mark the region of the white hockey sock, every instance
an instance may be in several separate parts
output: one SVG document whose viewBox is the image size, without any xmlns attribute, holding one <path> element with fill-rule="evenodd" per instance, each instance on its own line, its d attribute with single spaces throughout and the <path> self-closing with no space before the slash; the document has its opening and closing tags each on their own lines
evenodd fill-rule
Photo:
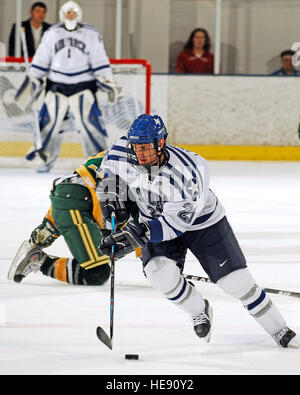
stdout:
<svg viewBox="0 0 300 395">
<path fill-rule="evenodd" d="M 220 279 L 217 283 L 224 291 L 230 295 L 239 299 L 242 303 L 249 314 L 253 316 L 258 323 L 272 336 L 283 328 L 287 324 L 277 308 L 263 289 L 256 284 L 248 269 L 240 269 L 229 274 Z"/>
<path fill-rule="evenodd" d="M 204 300 L 202 297 L 197 291 L 185 278 L 181 273 L 175 261 L 165 257 L 155 257 L 149 261 L 145 268 L 145 272 L 148 279 L 156 289 L 162 293 L 173 303 L 186 312 L 191 315 L 195 315 L 204 310 L 205 304 Z"/>
</svg>

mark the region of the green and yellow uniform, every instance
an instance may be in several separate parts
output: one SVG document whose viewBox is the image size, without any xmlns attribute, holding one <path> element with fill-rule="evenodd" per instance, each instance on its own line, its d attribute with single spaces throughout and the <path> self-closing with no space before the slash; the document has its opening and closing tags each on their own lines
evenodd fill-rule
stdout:
<svg viewBox="0 0 300 395">
<path fill-rule="evenodd" d="M 108 279 L 110 274 L 109 257 L 100 253 L 99 246 L 103 237 L 107 236 L 111 232 L 105 228 L 105 222 L 102 216 L 99 200 L 97 194 L 97 188 L 103 177 L 103 173 L 101 167 L 104 151 L 98 154 L 89 158 L 85 163 L 75 170 L 73 174 L 54 181 L 54 186 L 50 194 L 51 206 L 45 217 L 54 227 L 57 230 L 56 237 L 62 234 L 73 256 L 73 259 L 53 257 L 49 256 L 40 269 L 44 274 L 65 282 L 76 284 L 93 285 L 101 285 Z M 135 205 L 131 204 L 127 208 L 135 218 L 138 212 Z"/>
</svg>

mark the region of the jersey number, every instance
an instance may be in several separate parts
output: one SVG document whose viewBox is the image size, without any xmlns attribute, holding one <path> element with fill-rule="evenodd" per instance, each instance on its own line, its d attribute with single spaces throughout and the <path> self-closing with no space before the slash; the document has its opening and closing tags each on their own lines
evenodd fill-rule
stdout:
<svg viewBox="0 0 300 395">
<path fill-rule="evenodd" d="M 183 206 L 184 210 L 182 210 L 177 214 L 180 219 L 184 222 L 186 223 L 190 223 L 191 222 L 193 218 L 195 213 L 193 212 L 194 208 L 192 204 L 190 203 L 185 203 Z"/>
</svg>

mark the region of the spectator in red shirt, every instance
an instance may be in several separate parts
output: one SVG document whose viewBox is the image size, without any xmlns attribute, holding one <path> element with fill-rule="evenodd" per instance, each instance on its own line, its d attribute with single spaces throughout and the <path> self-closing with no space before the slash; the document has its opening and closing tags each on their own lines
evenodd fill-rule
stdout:
<svg viewBox="0 0 300 395">
<path fill-rule="evenodd" d="M 176 72 L 181 73 L 195 73 L 212 74 L 214 71 L 214 55 L 210 51 L 211 46 L 210 42 L 210 38 L 207 31 L 201 28 L 196 28 L 191 32 L 190 36 L 183 49 L 179 55 L 177 59 L 176 66 Z"/>
</svg>

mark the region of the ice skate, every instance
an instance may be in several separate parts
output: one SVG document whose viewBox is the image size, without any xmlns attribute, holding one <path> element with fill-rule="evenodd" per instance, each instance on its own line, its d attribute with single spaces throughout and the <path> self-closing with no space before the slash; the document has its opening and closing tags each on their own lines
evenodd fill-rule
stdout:
<svg viewBox="0 0 300 395">
<path fill-rule="evenodd" d="M 39 160 L 36 164 L 36 171 L 39 173 L 46 173 L 50 171 L 54 165 L 57 158 L 57 155 L 50 157 L 43 151 L 41 150 L 38 151 L 39 156 Z"/>
<path fill-rule="evenodd" d="M 213 311 L 207 300 L 205 298 L 205 306 L 204 310 L 200 313 L 196 315 L 192 316 L 192 320 L 194 327 L 195 332 L 199 337 L 204 339 L 207 343 L 208 342 L 210 341 L 211 333 L 211 326 L 213 314 Z"/>
<path fill-rule="evenodd" d="M 296 333 L 286 326 L 283 328 L 277 333 L 273 336 L 274 339 L 280 347 L 287 348 L 300 348 L 300 343 L 295 339 L 296 335 Z"/>
<path fill-rule="evenodd" d="M 8 274 L 8 279 L 13 280 L 18 283 L 22 281 L 24 277 L 25 277 L 32 272 L 38 272 L 48 256 L 42 251 L 40 247 L 32 244 L 27 240 L 22 243 L 13 261 Z"/>
</svg>

